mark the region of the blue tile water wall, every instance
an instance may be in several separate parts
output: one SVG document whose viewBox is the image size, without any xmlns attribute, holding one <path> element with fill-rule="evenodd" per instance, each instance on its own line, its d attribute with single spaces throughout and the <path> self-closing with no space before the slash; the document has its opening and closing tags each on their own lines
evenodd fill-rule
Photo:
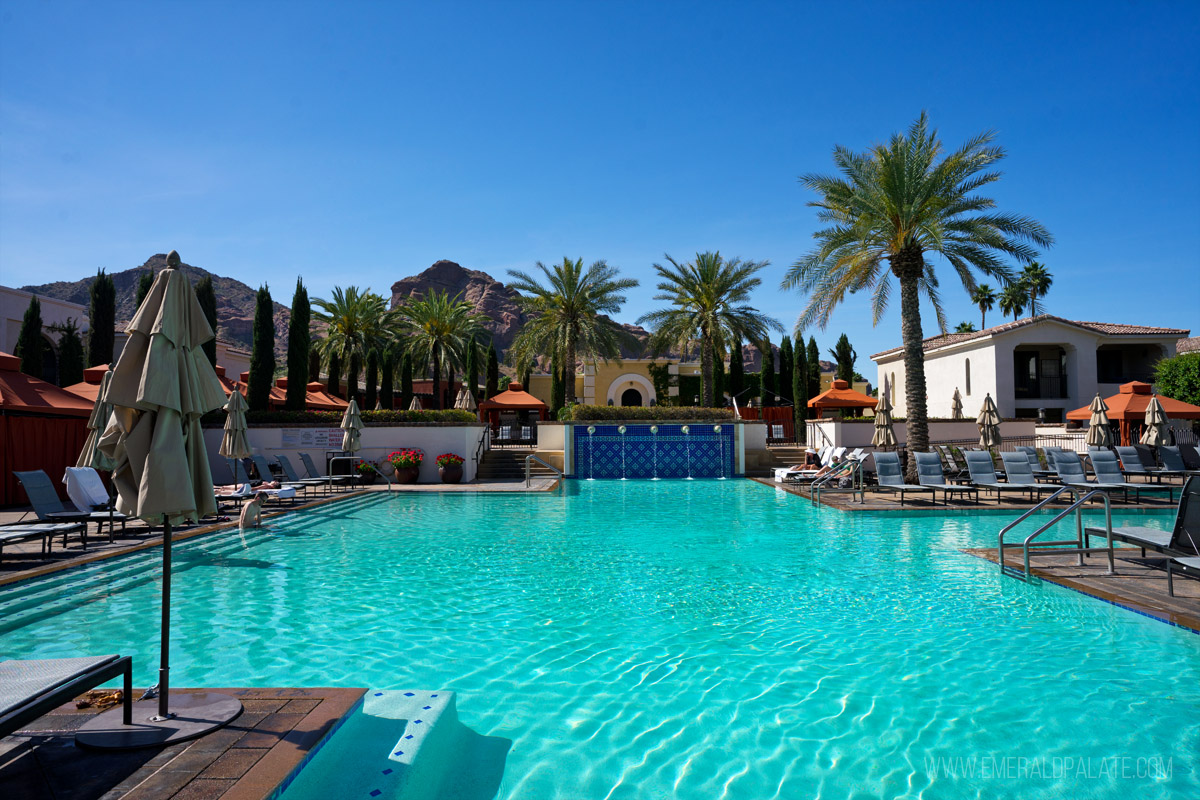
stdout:
<svg viewBox="0 0 1200 800">
<path fill-rule="evenodd" d="M 657 433 L 651 433 L 651 425 L 626 425 L 624 434 L 620 433 L 620 425 L 573 425 L 574 477 L 582 479 L 646 479 L 659 478 L 668 479 L 733 477 L 736 463 L 734 428 L 732 424 L 715 426 L 711 423 L 692 423 L 687 425 L 689 432 L 684 434 L 682 424 L 659 424 Z"/>
</svg>

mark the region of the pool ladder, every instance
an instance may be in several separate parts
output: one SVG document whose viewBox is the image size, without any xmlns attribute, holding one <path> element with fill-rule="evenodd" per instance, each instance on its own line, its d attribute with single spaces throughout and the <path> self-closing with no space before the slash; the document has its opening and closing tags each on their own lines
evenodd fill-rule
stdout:
<svg viewBox="0 0 1200 800">
<path fill-rule="evenodd" d="M 855 494 L 860 496 L 859 503 L 865 503 L 865 491 L 863 471 L 863 459 L 851 457 L 846 461 L 832 466 L 830 472 L 810 484 L 810 498 L 814 506 L 819 505 L 821 492 L 850 492 L 852 501 Z M 850 489 L 844 489 L 837 486 L 837 481 L 845 477 L 850 477 L 852 482 Z"/>
<path fill-rule="evenodd" d="M 1083 555 L 1094 553 L 1107 552 L 1109 564 L 1108 575 L 1116 575 L 1113 549 L 1111 501 L 1106 491 L 1101 489 L 1093 489 L 1081 495 L 1078 487 L 1064 486 L 1028 510 L 1000 531 L 997 558 L 1002 573 L 1028 581 L 1031 577 L 1030 559 L 1032 550 L 1036 548 L 1053 548 L 1054 552 L 1062 554 L 1077 553 L 1079 566 L 1083 566 Z M 1073 501 L 1052 519 L 1024 538 L 1022 542 L 1005 543 L 1005 536 L 1036 512 L 1042 510 L 1063 493 L 1069 493 Z M 1082 519 L 1083 505 L 1096 496 L 1102 499 L 1105 511 L 1105 529 L 1107 533 L 1107 548 L 1089 548 L 1090 537 L 1085 530 Z M 1036 541 L 1043 535 L 1073 512 L 1075 513 L 1077 537 L 1072 540 Z M 1006 548 L 1023 548 L 1024 570 L 1020 571 L 1005 565 L 1004 552 Z"/>
<path fill-rule="evenodd" d="M 562 484 L 563 476 L 563 472 L 535 455 L 531 454 L 526 456 L 524 460 L 525 481 L 525 485 L 528 489 L 531 483 L 531 464 L 535 461 L 553 472 L 557 476 L 560 487 Z"/>
</svg>

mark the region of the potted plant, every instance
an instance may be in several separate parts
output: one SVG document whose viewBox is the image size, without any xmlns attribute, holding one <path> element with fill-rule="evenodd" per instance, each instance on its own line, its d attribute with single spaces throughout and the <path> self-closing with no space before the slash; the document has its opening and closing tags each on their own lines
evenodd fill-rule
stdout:
<svg viewBox="0 0 1200 800">
<path fill-rule="evenodd" d="M 461 482 L 463 475 L 463 465 L 464 461 L 463 457 L 451 453 L 448 453 L 437 456 L 436 460 L 439 470 L 439 474 L 443 483 L 456 484 Z"/>
<path fill-rule="evenodd" d="M 408 484 L 417 482 L 420 467 L 424 457 L 423 451 L 413 448 L 394 451 L 386 459 L 391 462 L 396 470 L 396 483 Z"/>
<path fill-rule="evenodd" d="M 356 471 L 359 482 L 365 485 L 376 483 L 378 473 L 374 469 L 373 465 L 365 461 L 360 461 L 356 467 Z"/>
</svg>

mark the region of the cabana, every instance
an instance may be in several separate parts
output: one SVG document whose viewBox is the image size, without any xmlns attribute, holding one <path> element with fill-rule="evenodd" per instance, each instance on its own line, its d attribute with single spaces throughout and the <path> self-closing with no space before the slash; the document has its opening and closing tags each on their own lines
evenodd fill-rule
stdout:
<svg viewBox="0 0 1200 800">
<path fill-rule="evenodd" d="M 110 370 L 107 364 L 86 368 L 83 373 L 84 381 L 63 388 L 64 390 L 84 398 L 94 405 L 99 392 L 104 375 Z"/>
<path fill-rule="evenodd" d="M 1144 423 L 1146 410 L 1153 395 L 1152 386 L 1147 383 L 1134 381 L 1120 385 L 1118 394 L 1105 398 L 1109 420 L 1118 423 L 1120 432 L 1120 444 L 1127 447 L 1137 442 L 1139 427 Z M 1158 394 L 1158 400 L 1169 419 L 1200 419 L 1200 407 Z M 1091 405 L 1066 413 L 1067 421 L 1089 422 L 1092 414 Z"/>
<path fill-rule="evenodd" d="M 306 384 L 305 410 L 311 410 L 344 412 L 350 403 L 328 393 L 324 384 L 315 381 Z M 281 410 L 286 408 L 287 392 L 287 377 L 277 378 L 269 393 L 268 406 L 271 410 Z M 249 372 L 242 372 L 239 382 L 226 381 L 223 375 L 224 369 L 217 367 L 218 376 L 226 390 L 227 396 L 235 386 L 242 395 L 247 396 Z"/>
<path fill-rule="evenodd" d="M 875 407 L 877 399 L 853 389 L 847 381 L 836 378 L 832 383 L 832 387 L 808 401 L 808 407 L 816 409 L 818 418 L 822 418 L 824 409 L 849 409 L 858 410 L 856 416 L 866 409 Z"/>
<path fill-rule="evenodd" d="M 509 384 L 507 389 L 479 403 L 478 410 L 481 420 L 487 422 L 496 432 L 501 424 L 520 423 L 520 417 L 527 417 L 532 412 L 537 412 L 539 421 L 547 419 L 549 410 L 546 404 L 534 396 L 523 390 L 522 384 L 513 382 Z"/>
<path fill-rule="evenodd" d="M 66 467 L 75 465 L 88 433 L 87 424 L 93 403 L 80 396 L 20 372 L 20 360 L 13 355 L 0 352 L 0 506 L 29 502 L 14 475 L 14 471 L 44 470 L 50 476 L 63 476 Z"/>
</svg>

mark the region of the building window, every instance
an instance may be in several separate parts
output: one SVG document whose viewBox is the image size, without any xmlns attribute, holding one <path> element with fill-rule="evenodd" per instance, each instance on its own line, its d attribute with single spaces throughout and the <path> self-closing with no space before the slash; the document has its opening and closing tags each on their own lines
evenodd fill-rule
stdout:
<svg viewBox="0 0 1200 800">
<path fill-rule="evenodd" d="M 966 395 L 970 396 L 972 392 L 971 385 L 971 366 L 969 358 L 965 360 L 965 387 Z"/>
<path fill-rule="evenodd" d="M 894 371 L 891 373 L 890 390 L 890 397 L 889 399 L 894 407 L 896 395 L 896 375 Z"/>
</svg>

